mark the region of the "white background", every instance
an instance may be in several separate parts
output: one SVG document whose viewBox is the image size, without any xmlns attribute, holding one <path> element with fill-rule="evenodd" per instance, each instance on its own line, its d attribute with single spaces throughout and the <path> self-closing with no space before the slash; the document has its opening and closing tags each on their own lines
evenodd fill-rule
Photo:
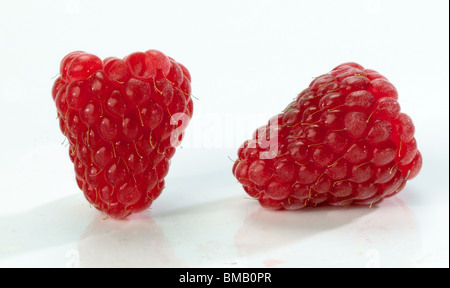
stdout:
<svg viewBox="0 0 450 288">
<path fill-rule="evenodd" d="M 349 1 L 199 1 L 87 1 L 83 0 L 41 1 L 0 1 L 0 131 L 0 267 L 137 267 L 448 267 L 449 263 L 449 6 L 449 1 L 393 1 L 371 0 Z M 373 208 L 321 209 L 305 211 L 274 213 L 259 208 L 258 203 L 248 199 L 230 172 L 237 148 L 255 129 L 284 108 L 314 77 L 327 72 L 339 64 L 352 61 L 385 74 L 398 89 L 402 110 L 412 117 L 416 126 L 416 138 L 424 159 L 423 170 L 399 195 Z M 89 206 L 75 184 L 73 168 L 59 128 L 51 92 L 52 83 L 59 72 L 59 62 L 70 51 L 83 50 L 105 58 L 109 56 L 123 57 L 132 52 L 158 49 L 188 67 L 192 76 L 193 95 L 199 99 L 194 102 L 194 117 L 188 128 L 185 141 L 173 159 L 164 192 L 150 210 L 131 217 L 125 221 L 113 221 Z"/>
</svg>

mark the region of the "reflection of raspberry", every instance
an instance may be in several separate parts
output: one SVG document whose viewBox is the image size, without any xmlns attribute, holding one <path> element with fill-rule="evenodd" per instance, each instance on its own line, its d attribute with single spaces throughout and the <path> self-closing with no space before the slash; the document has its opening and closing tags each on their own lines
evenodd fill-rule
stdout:
<svg viewBox="0 0 450 288">
<path fill-rule="evenodd" d="M 60 76 L 54 83 L 52 94 L 56 104 L 61 130 L 70 143 L 70 158 L 74 164 L 77 183 L 87 199 L 94 207 L 114 217 L 121 218 L 148 208 L 159 195 L 164 187 L 164 180 L 169 168 L 169 161 L 175 152 L 175 146 L 170 144 L 181 142 L 183 129 L 188 124 L 173 120 L 172 115 L 186 115 L 187 120 L 192 116 L 193 104 L 191 97 L 190 74 L 185 67 L 157 50 L 150 50 L 144 53 L 138 52 L 130 54 L 124 60 L 116 58 L 107 58 L 103 61 L 96 56 L 79 51 L 70 53 L 61 61 Z"/>
<path fill-rule="evenodd" d="M 330 73 L 317 77 L 283 112 L 272 118 L 269 124 L 258 129 L 251 140 L 246 141 L 238 151 L 238 158 L 233 167 L 233 173 L 249 195 L 257 199 L 263 207 L 274 209 L 289 209 L 293 210 L 326 203 L 338 206 L 354 204 L 371 205 L 397 193 L 404 188 L 405 184 L 419 173 L 423 161 L 414 136 L 414 126 L 410 117 L 401 112 L 396 89 L 386 78 L 374 70 L 366 69 L 355 63 L 345 63 L 334 68 Z M 272 135 L 277 141 L 267 141 Z M 269 149 L 273 156 L 265 157 Z M 275 149 L 270 143 L 277 142 Z"/>
</svg>

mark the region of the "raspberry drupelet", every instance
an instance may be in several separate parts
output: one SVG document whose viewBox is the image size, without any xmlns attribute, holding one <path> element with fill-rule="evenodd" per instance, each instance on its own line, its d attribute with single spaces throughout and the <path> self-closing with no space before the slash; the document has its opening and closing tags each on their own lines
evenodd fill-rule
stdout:
<svg viewBox="0 0 450 288">
<path fill-rule="evenodd" d="M 409 116 L 401 112 L 396 88 L 383 76 L 374 70 L 363 68 L 360 64 L 350 62 L 339 65 L 330 72 L 314 79 L 283 112 L 272 118 L 268 124 L 256 130 L 251 140 L 245 141 L 238 151 L 238 159 L 233 166 L 233 174 L 251 197 L 256 198 L 263 207 L 276 210 L 286 209 L 293 210 L 327 204 L 338 206 L 345 206 L 353 204 L 371 206 L 385 198 L 395 195 L 403 189 L 408 181 L 416 177 L 422 167 L 422 157 L 417 147 L 413 122 Z"/>
</svg>

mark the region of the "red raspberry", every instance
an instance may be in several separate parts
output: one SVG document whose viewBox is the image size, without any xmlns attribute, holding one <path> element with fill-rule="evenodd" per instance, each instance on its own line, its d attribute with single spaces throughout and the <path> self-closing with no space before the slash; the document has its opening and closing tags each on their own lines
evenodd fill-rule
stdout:
<svg viewBox="0 0 450 288">
<path fill-rule="evenodd" d="M 147 209 L 163 190 L 165 184 L 164 179 L 168 172 L 170 160 L 175 152 L 175 148 L 183 138 L 183 132 L 193 112 L 193 103 L 191 97 L 190 74 L 185 67 L 171 58 L 156 50 L 150 50 L 144 53 L 140 52 L 133 53 L 122 59 L 109 57 L 103 60 L 94 55 L 79 51 L 73 52 L 64 57 L 60 66 L 60 76 L 54 83 L 52 94 L 57 108 L 61 132 L 68 138 L 70 146 L 69 153 L 75 169 L 77 183 L 87 199 L 93 206 L 111 216 L 119 218 Z"/>
<path fill-rule="evenodd" d="M 361 65 L 354 63 L 345 63 L 336 67 L 329 73 L 318 77 L 281 113 L 271 119 L 269 124 L 258 129 L 254 134 L 253 139 L 245 142 L 238 151 L 238 158 L 233 167 L 233 173 L 249 195 L 257 199 L 262 206 L 273 210 L 286 209 L 292 210 L 324 204 L 339 206 L 346 206 L 351 204 L 372 205 L 387 197 L 395 195 L 404 188 L 407 181 L 413 179 L 420 171 L 423 161 L 414 136 L 414 126 L 410 117 L 401 112 L 396 88 L 383 76 L 374 70 L 364 69 Z"/>
</svg>

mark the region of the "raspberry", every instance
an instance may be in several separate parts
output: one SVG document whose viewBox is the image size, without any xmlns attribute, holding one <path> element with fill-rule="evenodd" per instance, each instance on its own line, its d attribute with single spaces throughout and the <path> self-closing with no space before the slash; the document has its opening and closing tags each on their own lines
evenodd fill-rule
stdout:
<svg viewBox="0 0 450 288">
<path fill-rule="evenodd" d="M 77 183 L 88 201 L 96 208 L 115 218 L 120 218 L 147 209 L 163 190 L 171 159 L 175 152 L 175 148 L 183 138 L 183 132 L 193 112 L 193 103 L 191 97 L 191 76 L 185 67 L 171 58 L 156 50 L 150 50 L 146 52 L 135 52 L 122 59 L 110 57 L 103 60 L 94 55 L 79 51 L 72 52 L 63 58 L 60 67 L 60 75 L 54 83 L 52 91 L 58 114 L 60 129 L 67 138 L 70 146 L 69 155 L 74 165 Z"/>
<path fill-rule="evenodd" d="M 317 77 L 283 112 L 272 118 L 267 125 L 260 128 L 254 133 L 252 140 L 245 141 L 238 151 L 238 158 L 233 167 L 233 174 L 251 197 L 256 198 L 263 207 L 276 210 L 284 209 L 293 210 L 320 205 L 346 206 L 351 204 L 360 205 L 372 205 L 387 197 L 393 196 L 403 189 L 407 181 L 416 177 L 422 167 L 422 157 L 417 148 L 417 143 L 414 137 L 414 126 L 410 117 L 401 112 L 396 88 L 383 76 L 374 70 L 366 69 L 356 63 L 344 63 L 333 69 L 330 73 Z"/>
</svg>

